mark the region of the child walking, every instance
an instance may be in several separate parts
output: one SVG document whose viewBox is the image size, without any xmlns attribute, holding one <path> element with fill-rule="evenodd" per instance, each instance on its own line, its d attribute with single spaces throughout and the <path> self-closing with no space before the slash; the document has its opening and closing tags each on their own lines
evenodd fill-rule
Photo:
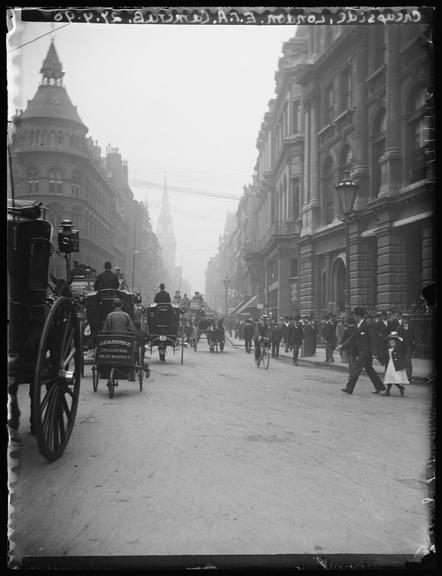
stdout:
<svg viewBox="0 0 442 576">
<path fill-rule="evenodd" d="M 388 348 L 388 361 L 386 367 L 384 378 L 384 383 L 386 387 L 386 391 L 382 394 L 385 396 L 390 396 L 390 390 L 394 384 L 399 389 L 401 396 L 404 396 L 405 386 L 409 383 L 406 371 L 407 362 L 406 361 L 406 350 L 403 343 L 403 339 L 399 336 L 397 332 L 392 332 L 387 336 Z"/>
</svg>

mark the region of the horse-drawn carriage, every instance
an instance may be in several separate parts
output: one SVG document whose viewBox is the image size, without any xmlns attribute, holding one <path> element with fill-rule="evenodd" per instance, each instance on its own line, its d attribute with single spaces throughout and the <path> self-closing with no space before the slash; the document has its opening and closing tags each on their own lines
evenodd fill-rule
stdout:
<svg viewBox="0 0 442 576">
<path fill-rule="evenodd" d="M 94 363 L 92 367 L 93 383 L 93 390 L 97 391 L 100 378 L 106 379 L 110 398 L 113 398 L 115 389 L 121 380 L 135 381 L 135 375 L 137 375 L 140 390 L 142 390 L 144 375 L 149 376 L 149 368 L 144 364 L 145 339 L 141 324 L 140 307 L 140 295 L 126 290 L 105 289 L 85 295 L 85 302 L 87 319 L 90 327 L 94 351 Z M 114 310 L 115 299 L 119 299 L 122 304 L 122 310 L 128 313 L 137 328 L 137 332 L 119 333 L 102 332 L 107 315 Z"/>
<path fill-rule="evenodd" d="M 174 354 L 176 349 L 181 346 L 181 363 L 183 363 L 183 357 L 184 337 L 182 333 L 180 338 L 180 318 L 181 310 L 178 305 L 166 303 L 157 303 L 146 307 L 144 310 L 145 318 L 145 328 L 147 336 L 147 344 L 150 348 L 151 355 L 154 347 L 158 348 L 160 361 L 165 361 L 167 347 L 172 347 Z"/>
<path fill-rule="evenodd" d="M 77 411 L 83 362 L 80 323 L 75 302 L 70 298 L 59 295 L 54 288 L 49 299 L 48 284 L 49 261 L 52 250 L 52 225 L 42 218 L 41 204 L 22 201 L 8 202 L 8 311 L 9 321 L 8 344 L 8 382 L 9 404 L 8 425 L 13 429 L 18 429 L 20 413 L 17 397 L 19 384 L 29 384 L 31 433 L 35 435 L 40 453 L 50 462 L 61 457 L 70 438 Z"/>
</svg>

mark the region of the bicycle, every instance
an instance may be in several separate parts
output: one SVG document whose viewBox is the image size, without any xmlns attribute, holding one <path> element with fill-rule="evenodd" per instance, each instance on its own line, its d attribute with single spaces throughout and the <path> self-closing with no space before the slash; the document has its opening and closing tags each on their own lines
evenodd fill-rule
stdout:
<svg viewBox="0 0 442 576">
<path fill-rule="evenodd" d="M 269 366 L 270 359 L 269 348 L 269 338 L 260 338 L 258 343 L 259 345 L 259 354 L 257 359 L 255 355 L 255 362 L 258 368 L 262 365 L 267 370 Z"/>
</svg>

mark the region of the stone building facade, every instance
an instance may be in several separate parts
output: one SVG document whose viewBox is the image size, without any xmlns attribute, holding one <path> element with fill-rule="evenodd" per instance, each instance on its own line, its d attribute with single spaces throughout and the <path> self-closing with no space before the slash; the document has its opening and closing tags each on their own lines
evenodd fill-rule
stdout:
<svg viewBox="0 0 442 576">
<path fill-rule="evenodd" d="M 16 114 L 13 119 L 15 131 L 11 146 L 13 165 L 12 173 L 15 194 L 17 198 L 41 201 L 46 210 L 46 217 L 54 226 L 54 242 L 62 219 L 70 219 L 80 233 L 80 253 L 72 255 L 80 262 L 91 266 L 101 273 L 104 261 L 109 260 L 122 271 L 130 287 L 140 291 L 148 298 L 154 290 L 152 269 L 162 267 L 159 245 L 152 230 L 147 206 L 136 201 L 128 183 L 128 168 L 117 148 L 107 147 L 106 156 L 102 157 L 100 147 L 87 135 L 88 129 L 83 123 L 71 101 L 63 84 L 64 72 L 52 40 L 40 71 L 42 79 L 35 95 L 28 103 L 26 109 Z M 65 262 L 61 255 L 54 253 L 50 262 L 50 272 L 57 277 L 66 277 Z"/>
<path fill-rule="evenodd" d="M 242 216 L 241 235 L 243 239 L 240 258 L 249 272 L 251 289 L 265 309 L 275 317 L 314 312 L 318 318 L 324 313 L 344 309 L 346 278 L 345 230 L 335 187 L 347 174 L 359 187 L 350 225 L 350 304 L 380 310 L 392 307 L 403 309 L 420 306 L 422 288 L 436 280 L 433 259 L 433 227 L 434 167 L 431 90 L 432 74 L 432 56 L 428 49 L 428 31 L 424 25 L 384 25 L 298 26 L 295 37 L 285 43 L 277 72 L 275 94 L 264 116 L 257 142 L 258 156 L 253 181 L 247 191 L 247 215 Z"/>
</svg>

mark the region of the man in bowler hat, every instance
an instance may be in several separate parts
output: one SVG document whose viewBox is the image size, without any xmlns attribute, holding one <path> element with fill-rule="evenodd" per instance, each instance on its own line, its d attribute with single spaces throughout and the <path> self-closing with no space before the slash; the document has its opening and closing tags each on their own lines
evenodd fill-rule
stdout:
<svg viewBox="0 0 442 576">
<path fill-rule="evenodd" d="M 365 318 L 366 311 L 362 308 L 356 307 L 352 313 L 357 323 L 357 328 L 348 341 L 342 343 L 342 347 L 351 349 L 354 355 L 354 362 L 349 374 L 349 378 L 346 386 L 342 391 L 348 394 L 352 394 L 357 381 L 364 368 L 375 388 L 374 394 L 378 394 L 386 389 L 372 365 L 373 358 L 372 354 L 371 341 L 368 331 L 368 327 Z"/>
</svg>

